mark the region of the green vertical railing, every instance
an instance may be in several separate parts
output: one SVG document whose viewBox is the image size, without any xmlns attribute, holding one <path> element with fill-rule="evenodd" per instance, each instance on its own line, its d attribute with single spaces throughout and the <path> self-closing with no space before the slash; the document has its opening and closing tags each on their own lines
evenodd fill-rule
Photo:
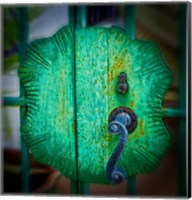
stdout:
<svg viewBox="0 0 192 200">
<path fill-rule="evenodd" d="M 17 16 L 18 34 L 19 57 L 19 62 L 21 65 L 24 60 L 25 54 L 28 42 L 29 31 L 28 16 L 28 8 L 24 7 L 19 7 L 21 8 L 17 8 Z M 29 193 L 30 191 L 30 167 L 29 152 L 27 147 L 21 137 L 21 163 L 22 183 L 22 192 L 25 193 Z M 19 97 L 3 97 L 3 105 L 6 106 L 20 106 L 21 102 L 21 98 Z M 20 83 L 20 96 L 24 95 L 23 94 L 23 89 Z M 21 116 L 20 118 L 20 123 L 21 121 Z"/>
<path fill-rule="evenodd" d="M 185 111 L 186 113 L 186 58 L 187 60 L 186 51 L 186 33 L 187 35 L 186 26 L 186 7 L 187 7 L 186 3 L 179 6 L 179 32 L 178 36 L 179 46 L 179 58 L 178 62 L 179 86 L 179 108 Z M 187 186 L 186 182 L 187 178 L 186 167 L 186 118 L 181 118 L 179 124 L 178 150 L 179 154 L 178 161 L 178 195 L 181 196 L 186 196 L 187 192 Z"/>
<path fill-rule="evenodd" d="M 186 82 L 186 4 L 184 4 L 180 6 L 179 11 L 180 12 L 179 19 L 179 65 L 178 63 L 179 69 L 179 94 L 180 104 L 179 108 L 175 109 L 170 108 L 166 108 L 162 110 L 163 116 L 168 117 L 179 117 L 180 119 L 179 132 L 179 156 L 178 167 L 179 165 L 178 176 L 179 176 L 178 183 L 179 187 L 178 188 L 178 194 L 181 196 L 186 196 L 186 86 L 185 88 Z M 130 38 L 135 39 L 135 14 L 136 14 L 134 5 L 128 5 L 130 6 L 125 6 L 125 29 L 127 33 Z M 128 194 L 136 194 L 136 177 L 128 177 Z"/>
<path fill-rule="evenodd" d="M 163 108 L 162 111 L 162 115 L 166 117 L 181 117 L 185 118 L 186 116 L 186 110 L 182 108 L 175 109 L 171 108 Z"/>
<path fill-rule="evenodd" d="M 125 21 L 124 26 L 127 34 L 131 39 L 135 39 L 135 30 L 136 14 L 136 10 L 135 5 L 128 5 L 124 7 L 124 12 L 125 16 L 124 21 Z"/>
<path fill-rule="evenodd" d="M 17 14 L 18 28 L 18 32 L 19 50 L 19 59 L 20 65 L 23 63 L 25 56 L 26 49 L 28 44 L 29 36 L 29 23 L 28 8 L 24 7 L 20 7 L 22 8 L 17 8 Z M 30 168 L 29 151 L 27 147 L 22 138 L 21 139 L 21 161 L 22 179 L 22 189 L 23 193 L 29 193 L 30 191 Z M 20 96 L 23 96 L 24 91 L 22 86 L 20 82 Z M 20 118 L 20 123 L 22 120 L 20 116 Z"/>
<path fill-rule="evenodd" d="M 86 10 L 86 6 L 78 6 L 76 11 L 77 11 L 76 17 L 77 21 L 76 19 L 77 23 L 77 25 L 81 25 L 82 27 L 86 27 L 87 25 L 87 19 Z"/>
<path fill-rule="evenodd" d="M 179 144 L 178 179 L 178 196 L 186 196 L 187 192 L 186 177 L 186 121 L 185 117 L 186 115 L 186 86 L 185 88 L 186 80 L 186 16 L 186 4 L 182 4 L 179 9 L 179 64 L 178 62 L 179 70 L 179 94 L 180 104 L 178 109 L 174 109 L 170 108 L 162 110 L 164 116 L 173 117 L 180 117 L 179 134 Z M 20 65 L 23 62 L 28 41 L 29 32 L 28 15 L 28 8 L 21 7 L 23 8 L 17 8 L 18 26 L 19 47 L 19 51 Z M 30 169 L 29 152 L 27 147 L 21 138 L 21 158 L 22 180 L 22 191 L 25 193 L 30 192 Z M 75 39 L 75 26 L 80 25 L 84 27 L 86 26 L 86 6 L 81 6 L 77 7 L 71 6 L 73 7 L 69 7 L 69 17 L 70 23 L 74 28 L 74 41 Z M 135 21 L 136 11 L 134 5 L 127 5 L 124 10 L 125 12 L 125 29 L 127 34 L 130 38 L 135 39 Z M 71 181 L 71 194 L 89 194 L 89 184 L 80 182 L 78 181 Z M 137 193 L 137 188 L 136 177 L 128 177 L 128 185 L 127 192 L 129 195 L 133 195 Z M 19 106 L 21 102 L 19 97 L 3 97 L 3 104 L 9 106 Z M 20 96 L 24 95 L 23 94 L 23 89 L 20 83 Z M 77 168 L 77 179 L 78 177 L 78 166 Z"/>
<path fill-rule="evenodd" d="M 124 7 L 124 13 L 125 17 L 124 20 L 124 24 L 125 30 L 127 34 L 131 39 L 135 39 L 135 24 L 136 10 L 135 5 L 128 5 Z M 127 194 L 130 195 L 135 195 L 137 193 L 137 189 L 136 176 L 129 176 L 127 179 Z"/>
</svg>

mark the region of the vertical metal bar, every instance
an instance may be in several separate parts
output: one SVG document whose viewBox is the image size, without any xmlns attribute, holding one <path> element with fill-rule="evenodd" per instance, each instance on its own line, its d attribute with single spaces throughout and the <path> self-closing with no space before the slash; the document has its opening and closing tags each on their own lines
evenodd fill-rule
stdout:
<svg viewBox="0 0 192 200">
<path fill-rule="evenodd" d="M 26 48 L 27 48 L 29 35 L 29 25 L 28 23 L 29 19 L 28 12 L 28 8 L 24 7 L 19 7 L 21 8 L 17 8 L 18 20 L 18 26 L 19 52 L 19 59 L 20 64 L 22 64 L 24 60 Z M 27 147 L 22 138 L 21 139 L 21 161 L 22 179 L 22 190 L 25 194 L 26 193 L 30 192 L 30 166 L 29 151 Z M 20 84 L 20 96 L 22 97 L 24 92 L 21 83 Z M 22 120 L 20 116 L 20 123 L 21 121 Z"/>
<path fill-rule="evenodd" d="M 70 184 L 70 193 L 73 194 L 77 194 L 78 193 L 77 188 L 77 181 L 72 181 L 71 179 Z"/>
<path fill-rule="evenodd" d="M 69 6 L 68 8 L 69 22 L 70 25 L 74 26 L 75 22 L 75 7 L 73 6 Z"/>
<path fill-rule="evenodd" d="M 131 39 L 135 39 L 135 26 L 136 10 L 135 5 L 128 5 L 124 7 L 125 18 L 125 22 L 124 26 L 127 34 Z"/>
<path fill-rule="evenodd" d="M 86 27 L 87 26 L 87 22 L 86 17 L 87 17 L 86 10 L 86 6 L 78 6 L 77 9 L 77 16 L 76 14 L 77 18 L 76 20 L 77 22 L 76 26 L 77 25 L 81 25 L 82 27 Z"/>
<path fill-rule="evenodd" d="M 180 103 L 179 108 L 186 111 L 186 58 L 187 60 L 186 53 L 186 3 L 179 6 L 179 35 L 178 33 L 179 39 L 179 59 L 178 63 L 179 79 L 179 101 Z M 178 195 L 181 196 L 186 196 L 187 193 L 186 182 L 187 175 L 186 170 L 186 118 L 181 118 L 179 124 L 179 138 L 178 136 L 179 143 L 179 147 L 178 152 L 179 150 L 178 167 Z"/>
<path fill-rule="evenodd" d="M 135 195 L 137 192 L 137 188 L 136 190 L 137 187 L 136 176 L 129 176 L 128 179 L 128 183 L 127 194 L 131 195 Z"/>
<path fill-rule="evenodd" d="M 80 182 L 79 183 L 79 194 L 85 194 L 83 195 L 88 194 L 89 194 L 89 184 L 88 183 Z"/>
<path fill-rule="evenodd" d="M 125 16 L 124 21 L 124 26 L 127 34 L 131 39 L 135 39 L 135 24 L 136 10 L 135 5 L 128 5 L 124 7 L 124 12 Z M 131 195 L 135 195 L 137 193 L 137 189 L 136 176 L 129 176 L 127 180 L 128 186 L 127 190 L 127 194 Z"/>
</svg>

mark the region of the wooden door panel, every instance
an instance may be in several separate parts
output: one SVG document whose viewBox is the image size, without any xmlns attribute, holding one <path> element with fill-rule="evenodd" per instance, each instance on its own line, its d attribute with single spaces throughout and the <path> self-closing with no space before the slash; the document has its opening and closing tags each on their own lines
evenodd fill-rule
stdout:
<svg viewBox="0 0 192 200">
<path fill-rule="evenodd" d="M 21 132 L 22 136 L 29 147 L 35 159 L 42 163 L 50 165 L 63 173 L 68 178 L 75 180 L 76 178 L 76 162 L 75 139 L 75 131 L 74 126 L 75 122 L 74 103 L 74 75 L 73 59 L 73 43 L 72 30 L 70 26 L 68 26 L 63 28 L 53 36 L 49 38 L 39 39 L 31 44 L 27 52 L 25 61 L 19 69 L 19 76 L 22 84 L 23 84 L 25 92 L 25 96 L 22 97 L 25 103 L 21 108 L 22 121 L 21 124 Z"/>
<path fill-rule="evenodd" d="M 162 105 L 165 94 L 172 80 L 172 75 L 167 65 L 164 63 L 159 50 L 154 43 L 150 42 L 129 39 L 122 29 L 116 27 L 108 29 L 108 41 L 109 75 L 109 114 L 116 108 L 123 106 L 130 108 L 136 115 L 137 119 L 137 126 L 133 132 L 129 134 L 127 143 L 119 161 L 119 167 L 125 170 L 129 176 L 145 173 L 149 173 L 155 170 L 159 165 L 161 159 L 169 146 L 171 142 L 171 136 L 163 121 Z M 116 89 L 118 82 L 118 77 L 121 72 L 127 73 L 128 91 L 126 94 L 119 94 Z M 119 138 L 112 136 L 111 148 L 109 147 L 110 154 L 111 153 L 114 148 L 114 144 L 118 142 Z"/>
<path fill-rule="evenodd" d="M 129 39 L 126 34 L 122 29 L 116 27 L 108 28 L 100 28 L 96 27 L 84 28 L 77 27 L 74 34 L 70 26 L 65 26 L 52 37 L 38 40 L 32 43 L 27 52 L 24 64 L 20 67 L 19 74 L 20 78 L 25 90 L 25 95 L 22 97 L 24 102 L 21 111 L 22 118 L 21 129 L 22 135 L 25 141 L 29 146 L 35 158 L 40 162 L 48 164 L 62 172 L 63 175 L 72 180 L 94 183 L 110 183 L 109 177 L 107 177 L 106 168 L 109 160 L 121 138 L 119 135 L 112 135 L 108 132 L 109 116 L 114 109 L 124 106 L 132 110 L 136 114 L 137 125 L 134 131 L 129 134 L 122 153 L 115 167 L 119 168 L 127 173 L 125 176 L 151 172 L 157 168 L 162 157 L 165 153 L 171 141 L 171 137 L 162 119 L 163 115 L 162 110 L 162 102 L 165 94 L 172 80 L 172 76 L 168 68 L 161 57 L 158 48 L 152 43 Z M 118 93 L 116 88 L 118 83 L 119 76 L 122 71 L 127 75 L 128 91 L 124 94 Z"/>
<path fill-rule="evenodd" d="M 77 132 L 78 154 L 78 169 L 79 179 L 88 182 L 95 182 L 99 183 L 108 181 L 106 175 L 106 164 L 110 155 L 108 154 L 109 136 L 107 132 L 108 120 L 108 80 L 107 73 L 108 71 L 107 32 L 105 28 L 80 28 L 76 30 L 76 46 L 75 50 L 76 64 L 76 97 L 77 119 Z"/>
</svg>

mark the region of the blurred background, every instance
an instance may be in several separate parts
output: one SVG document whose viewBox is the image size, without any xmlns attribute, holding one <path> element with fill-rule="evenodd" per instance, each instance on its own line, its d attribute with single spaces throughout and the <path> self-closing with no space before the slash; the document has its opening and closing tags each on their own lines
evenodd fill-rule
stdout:
<svg viewBox="0 0 192 200">
<path fill-rule="evenodd" d="M 173 196 L 186 194 L 186 179 L 185 175 L 186 171 L 185 161 L 186 155 L 185 114 L 183 114 L 185 110 L 185 78 L 186 62 L 185 64 L 186 5 L 176 4 L 154 4 L 140 4 L 128 6 L 123 5 L 104 5 L 82 6 L 86 22 L 86 26 L 96 26 L 109 27 L 113 25 L 126 28 L 126 19 L 131 20 L 134 37 L 140 40 L 154 41 L 159 47 L 166 63 L 170 68 L 174 77 L 172 84 L 165 97 L 163 107 L 174 109 L 169 112 L 165 120 L 173 136 L 173 142 L 169 150 L 164 157 L 160 165 L 156 171 L 150 174 L 144 175 L 139 175 L 136 177 L 135 194 L 139 196 Z M 3 193 L 22 193 L 23 191 L 20 132 L 19 133 L 20 121 L 19 106 L 12 106 L 2 105 L 2 128 L 1 132 L 2 140 L 3 164 L 2 171 L 3 181 Z M 16 97 L 19 96 L 19 80 L 17 74 L 18 67 L 20 60 L 20 29 L 18 23 L 18 13 L 19 7 L 9 6 L 3 6 L 3 63 L 2 86 L 2 96 Z M 29 43 L 36 39 L 53 35 L 61 27 L 69 24 L 71 13 L 70 6 L 63 4 L 57 5 L 31 6 L 25 9 L 26 18 L 21 20 L 28 22 L 28 29 L 22 31 L 27 31 Z M 70 194 L 70 181 L 53 168 L 37 163 L 30 154 L 30 193 L 46 194 L 45 193 L 60 195 Z M 89 195 L 127 195 L 127 182 L 117 185 L 109 185 L 89 184 Z M 77 25 L 81 21 L 77 17 L 76 21 Z"/>
</svg>

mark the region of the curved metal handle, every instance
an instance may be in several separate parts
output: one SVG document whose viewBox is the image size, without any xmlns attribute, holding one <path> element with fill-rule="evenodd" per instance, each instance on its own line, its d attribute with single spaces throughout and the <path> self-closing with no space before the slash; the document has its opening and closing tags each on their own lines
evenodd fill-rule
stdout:
<svg viewBox="0 0 192 200">
<path fill-rule="evenodd" d="M 126 127 L 126 124 L 128 124 L 132 121 L 131 120 L 130 116 L 126 113 L 122 113 L 118 114 L 114 121 L 110 122 L 108 129 L 109 132 L 114 135 L 119 134 L 121 135 L 121 138 L 119 142 L 109 160 L 107 164 L 106 170 L 108 178 L 113 182 L 115 183 L 119 183 L 123 181 L 125 179 L 126 173 L 122 170 L 124 169 L 117 169 L 116 165 L 118 161 L 126 143 L 128 139 L 128 131 Z"/>
</svg>

